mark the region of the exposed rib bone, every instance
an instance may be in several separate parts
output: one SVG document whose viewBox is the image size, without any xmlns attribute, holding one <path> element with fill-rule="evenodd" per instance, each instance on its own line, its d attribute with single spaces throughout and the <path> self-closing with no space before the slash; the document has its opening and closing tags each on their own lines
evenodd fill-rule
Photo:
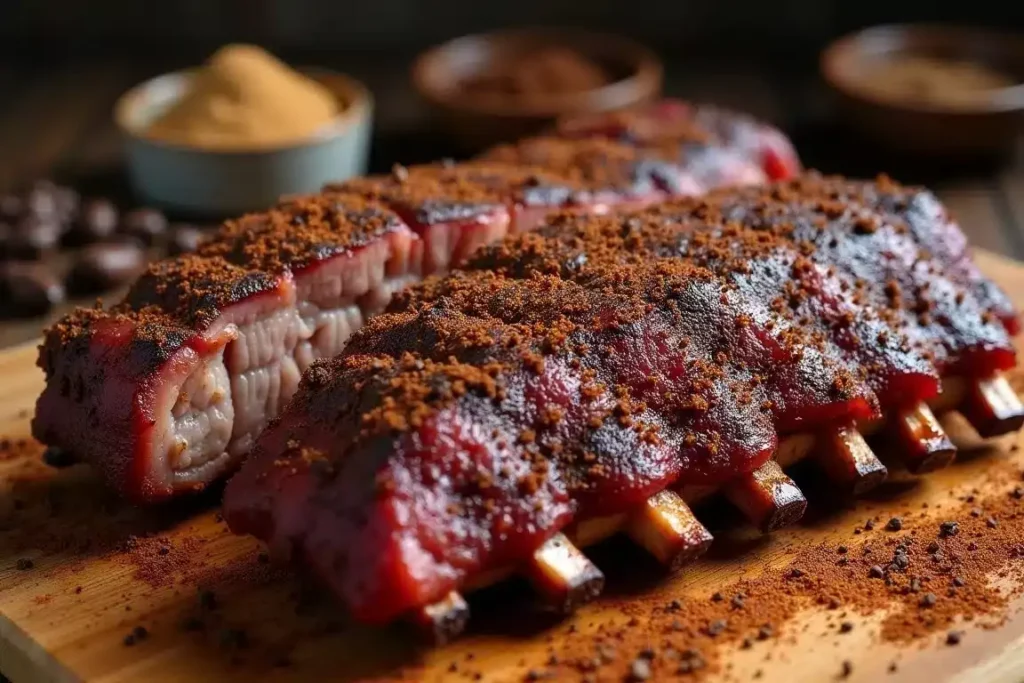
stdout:
<svg viewBox="0 0 1024 683">
<path fill-rule="evenodd" d="M 886 425 L 886 433 L 892 440 L 892 444 L 909 471 L 916 474 L 928 472 L 944 467 L 951 463 L 955 457 L 957 450 L 931 409 L 923 402 L 910 409 L 902 411 Z"/>
<path fill-rule="evenodd" d="M 803 516 L 807 506 L 807 500 L 795 483 L 785 474 L 777 462 L 771 459 L 754 471 L 727 484 L 723 489 L 724 495 L 757 527 L 766 533 L 795 522 Z"/>
<path fill-rule="evenodd" d="M 455 638 L 464 630 L 469 618 L 469 607 L 462 595 L 453 589 L 446 597 L 439 601 L 415 611 L 411 617 L 413 624 L 435 644 L 441 645 Z"/>
<path fill-rule="evenodd" d="M 1000 374 L 987 378 L 967 382 L 966 390 L 958 409 L 970 423 L 980 436 L 987 438 L 1019 430 L 1024 424 L 1024 405 L 1005 377 Z"/>
<path fill-rule="evenodd" d="M 649 498 L 639 510 L 628 519 L 625 530 L 633 541 L 644 548 L 666 567 L 674 570 L 704 554 L 713 540 L 711 534 L 699 521 L 682 498 L 675 491 L 665 490 Z"/>
<path fill-rule="evenodd" d="M 604 576 L 596 566 L 563 533 L 558 533 L 549 539 L 535 551 L 524 572 L 542 598 L 546 606 L 562 613 L 570 613 L 578 606 L 590 600 L 602 591 L 604 583 Z"/>
<path fill-rule="evenodd" d="M 820 465 L 830 480 L 846 491 L 856 495 L 863 493 L 884 481 L 888 474 L 887 469 L 870 448 L 860 433 L 852 426 L 842 426 L 825 432 L 819 435 L 815 454 Z"/>
</svg>

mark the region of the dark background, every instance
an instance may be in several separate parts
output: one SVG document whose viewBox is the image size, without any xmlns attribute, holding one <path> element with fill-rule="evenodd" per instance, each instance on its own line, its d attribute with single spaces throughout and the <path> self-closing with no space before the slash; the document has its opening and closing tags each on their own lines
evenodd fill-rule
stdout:
<svg viewBox="0 0 1024 683">
<path fill-rule="evenodd" d="M 543 25 L 593 28 L 627 35 L 650 45 L 666 63 L 665 94 L 732 106 L 773 122 L 790 134 L 807 166 L 864 177 L 886 170 L 902 180 L 930 184 L 960 214 L 980 217 L 964 224 L 976 244 L 1024 259 L 1024 162 L 995 169 L 901 158 L 855 137 L 838 121 L 828 93 L 817 72 L 818 53 L 832 39 L 861 27 L 890 22 L 956 22 L 1024 31 L 1024 0 L 761 0 L 520 0 L 514 3 L 479 0 L 160 0 L 0 0 L 0 192 L 41 176 L 52 176 L 129 203 L 121 161 L 119 136 L 110 118 L 113 101 L 130 86 L 162 72 L 197 64 L 225 42 L 244 41 L 262 44 L 292 64 L 325 66 L 352 74 L 372 89 L 376 102 L 372 170 L 386 170 L 395 162 L 412 163 L 453 155 L 457 152 L 433 124 L 408 80 L 411 61 L 422 49 L 465 33 L 502 28 Z"/>
<path fill-rule="evenodd" d="M 363 51 L 388 57 L 396 51 L 411 51 L 455 35 L 492 28 L 534 24 L 583 26 L 618 31 L 646 41 L 663 52 L 768 56 L 811 54 L 829 38 L 861 26 L 892 21 L 951 21 L 1004 26 L 1024 26 L 1024 4 L 1015 0 L 780 0 L 774 1 L 742 0 L 520 0 L 513 2 L 454 0 L 221 0 L 173 0 L 153 3 L 142 0 L 5 0 L 0 3 L 0 37 L 8 50 L 63 54 L 179 51 L 187 47 L 207 50 L 227 40 L 255 40 L 270 47 L 291 50 Z"/>
</svg>

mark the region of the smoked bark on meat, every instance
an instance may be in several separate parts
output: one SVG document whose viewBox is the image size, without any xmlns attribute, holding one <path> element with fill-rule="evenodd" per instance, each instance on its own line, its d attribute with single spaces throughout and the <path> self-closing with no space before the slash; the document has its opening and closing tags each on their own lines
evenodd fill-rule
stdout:
<svg viewBox="0 0 1024 683">
<path fill-rule="evenodd" d="M 665 204 L 631 214 L 602 217 L 567 215 L 478 253 L 463 270 L 409 288 L 358 333 L 340 358 L 314 364 L 294 401 L 268 431 L 225 493 L 228 524 L 303 557 L 360 619 L 380 622 L 439 600 L 485 569 L 524 562 L 545 539 L 572 522 L 629 510 L 668 486 L 723 483 L 752 471 L 771 455 L 782 434 L 854 424 L 935 396 L 945 371 L 987 372 L 1013 364 L 1009 332 L 994 312 L 1003 299 L 995 286 L 980 288 L 957 248 L 923 249 L 936 235 L 957 229 L 951 224 L 910 227 L 908 215 L 923 193 L 882 180 L 871 184 L 811 176 L 791 183 Z M 916 293 L 910 298 L 894 295 L 894 281 Z M 891 256 L 913 253 L 910 263 Z"/>
<path fill-rule="evenodd" d="M 154 501 L 200 488 L 233 469 L 249 450 L 260 431 L 294 392 L 301 373 L 316 358 L 338 354 L 350 334 L 387 303 L 393 292 L 427 274 L 446 270 L 481 246 L 540 223 L 548 212 L 566 207 L 585 212 L 607 212 L 616 207 L 665 199 L 677 191 L 699 191 L 704 188 L 666 185 L 654 193 L 646 175 L 635 170 L 649 163 L 644 150 L 606 141 L 556 142 L 560 150 L 577 149 L 578 166 L 526 166 L 490 161 L 397 168 L 389 175 L 347 181 L 318 196 L 291 198 L 272 210 L 227 222 L 196 254 L 153 263 L 125 299 L 111 310 L 77 310 L 46 332 L 39 361 L 48 379 L 32 427 L 37 438 L 94 464 L 107 482 L 124 495 L 138 501 Z M 686 175 L 658 161 L 665 174 Z"/>
</svg>

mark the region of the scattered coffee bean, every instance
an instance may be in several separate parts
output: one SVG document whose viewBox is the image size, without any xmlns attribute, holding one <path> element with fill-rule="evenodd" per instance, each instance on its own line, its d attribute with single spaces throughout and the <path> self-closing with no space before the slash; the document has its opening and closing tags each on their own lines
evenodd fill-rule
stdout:
<svg viewBox="0 0 1024 683">
<path fill-rule="evenodd" d="M 90 293 L 109 289 L 127 284 L 140 274 L 145 267 L 146 255 L 142 248 L 133 243 L 124 242 L 91 245 L 82 250 L 72 268 L 68 280 L 69 289 L 77 293 Z"/>
<path fill-rule="evenodd" d="M 12 228 L 5 244 L 5 253 L 10 257 L 22 259 L 37 259 L 56 248 L 60 240 L 61 232 L 60 224 L 51 218 L 43 218 L 26 213 Z"/>
<path fill-rule="evenodd" d="M 65 287 L 49 267 L 39 263 L 18 262 L 0 263 L 0 315 L 15 317 L 43 315 L 65 299 Z"/>
<path fill-rule="evenodd" d="M 58 223 L 60 219 L 60 212 L 55 187 L 50 181 L 37 181 L 24 196 L 22 210 L 24 214 L 32 216 L 42 220 L 50 220 Z"/>
<path fill-rule="evenodd" d="M 897 531 L 901 530 L 903 526 L 902 519 L 898 517 L 891 517 L 885 527 L 889 531 Z"/>
<path fill-rule="evenodd" d="M 869 577 L 874 578 L 883 578 L 885 574 L 883 568 L 878 565 L 873 565 L 869 570 Z"/>
<path fill-rule="evenodd" d="M 188 253 L 196 251 L 205 234 L 202 230 L 195 226 L 184 224 L 175 224 L 169 229 L 168 244 L 168 254 L 172 256 Z"/>
<path fill-rule="evenodd" d="M 168 221 L 162 212 L 149 208 L 141 208 L 128 212 L 122 219 L 120 229 L 122 233 L 138 239 L 145 245 L 152 245 L 167 231 Z"/>
<path fill-rule="evenodd" d="M 58 186 L 53 189 L 59 219 L 65 224 L 69 226 L 77 220 L 81 202 L 81 198 L 78 192 L 70 187 L 62 186 Z"/>
<path fill-rule="evenodd" d="M 937 596 L 933 593 L 926 593 L 921 599 L 919 603 L 921 607 L 929 608 L 934 606 L 937 602 Z"/>
<path fill-rule="evenodd" d="M 0 220 L 13 221 L 19 217 L 23 209 L 24 204 L 22 198 L 15 194 L 2 194 L 0 197 Z"/>
<path fill-rule="evenodd" d="M 963 634 L 961 631 L 951 631 L 947 633 L 946 644 L 952 646 L 957 645 L 961 642 Z"/>
<path fill-rule="evenodd" d="M 945 521 L 940 524 L 940 537 L 949 537 L 957 535 L 959 532 L 959 526 L 957 521 Z"/>
<path fill-rule="evenodd" d="M 83 205 L 77 220 L 68 235 L 69 242 L 76 244 L 86 244 L 107 239 L 116 231 L 118 224 L 118 210 L 113 203 L 105 199 L 91 199 Z"/>
</svg>

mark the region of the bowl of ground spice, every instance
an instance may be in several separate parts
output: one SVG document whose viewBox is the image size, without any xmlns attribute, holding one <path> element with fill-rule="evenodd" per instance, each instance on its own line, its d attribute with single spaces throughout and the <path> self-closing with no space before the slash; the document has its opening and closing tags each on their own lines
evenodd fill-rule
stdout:
<svg viewBox="0 0 1024 683">
<path fill-rule="evenodd" d="M 137 86 L 119 99 L 114 116 L 125 137 L 128 168 L 133 186 L 148 202 L 196 214 L 227 215 L 266 208 L 282 195 L 316 191 L 327 182 L 362 174 L 366 170 L 373 104 L 365 86 L 342 74 L 321 70 L 294 70 L 256 46 L 229 45 L 217 51 L 202 67 L 163 75 Z"/>
<path fill-rule="evenodd" d="M 894 25 L 874 27 L 839 39 L 823 52 L 820 64 L 823 75 L 837 95 L 843 117 L 863 135 L 894 150 L 935 157 L 957 158 L 1010 155 L 1024 127 L 1024 35 L 996 30 L 939 25 Z"/>
<path fill-rule="evenodd" d="M 628 107 L 658 97 L 662 83 L 662 65 L 650 50 L 626 38 L 577 30 L 524 29 L 463 36 L 428 50 L 415 61 L 412 72 L 414 85 L 423 98 L 431 104 L 443 127 L 468 151 L 538 132 L 563 116 L 606 111 Z"/>
</svg>

